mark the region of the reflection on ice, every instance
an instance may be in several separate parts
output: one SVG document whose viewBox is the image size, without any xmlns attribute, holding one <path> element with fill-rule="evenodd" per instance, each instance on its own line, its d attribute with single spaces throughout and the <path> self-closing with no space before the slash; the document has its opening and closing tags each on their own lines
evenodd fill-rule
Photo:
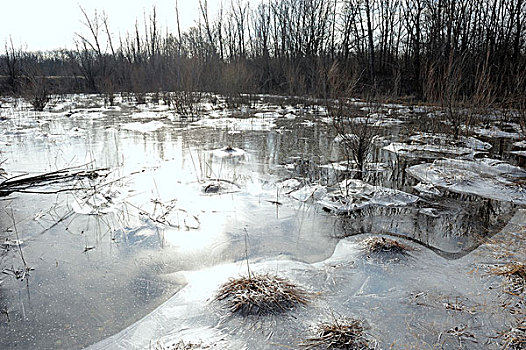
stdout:
<svg viewBox="0 0 526 350">
<path fill-rule="evenodd" d="M 475 274 L 468 273 L 474 263 L 478 263 L 477 257 L 467 257 L 455 262 L 447 261 L 423 247 L 417 247 L 411 242 L 398 238 L 392 248 L 411 252 L 411 259 L 402 259 L 395 265 L 388 259 L 371 259 L 363 250 L 371 242 L 394 241 L 389 238 L 367 235 L 340 240 L 331 257 L 317 263 L 307 264 L 295 261 L 266 259 L 249 265 L 253 273 L 276 272 L 291 281 L 303 286 L 313 293 L 313 300 L 303 308 L 287 311 L 279 315 L 247 316 L 230 315 L 223 305 L 215 299 L 220 286 L 228 280 L 246 272 L 246 263 L 220 265 L 198 271 L 178 273 L 178 279 L 184 279 L 187 285 L 163 305 L 141 320 L 119 333 L 90 347 L 91 350 L 108 349 L 151 349 L 152 344 L 168 345 L 182 342 L 204 346 L 219 344 L 226 349 L 275 349 L 276 343 L 294 347 L 312 336 L 312 330 L 315 325 L 337 317 L 361 319 L 370 326 L 370 332 L 382 349 L 394 344 L 434 344 L 442 337 L 441 345 L 451 348 L 459 344 L 457 339 L 443 336 L 447 331 L 460 324 L 481 343 L 485 342 L 512 316 L 495 312 L 500 302 L 480 291 L 487 290 L 486 281 Z"/>
<path fill-rule="evenodd" d="M 503 314 L 480 311 L 475 322 L 467 310 L 494 299 L 481 280 L 467 275 L 484 237 L 491 237 L 506 224 L 518 206 L 486 197 L 524 204 L 524 170 L 496 161 L 443 160 L 411 167 L 421 160 L 398 156 L 381 148 L 392 141 L 408 140 L 398 150 L 409 155 L 422 153 L 432 159 L 444 156 L 473 158 L 489 151 L 489 144 L 473 138 L 452 138 L 438 134 L 413 134 L 413 115 L 431 110 L 392 105 L 371 108 L 366 102 L 355 103 L 366 111 L 352 111 L 361 116 L 367 113 L 381 134 L 375 138 L 360 180 L 344 180 L 358 174 L 344 143 L 333 142 L 337 136 L 323 107 L 287 101 L 269 102 L 258 96 L 250 105 L 231 108 L 224 98 L 205 94 L 192 121 L 165 105 L 151 103 L 152 96 L 147 96 L 145 104 L 137 105 L 132 96 L 116 95 L 117 106 L 104 106 L 103 96 L 87 95 L 56 97 L 56 112 L 28 112 L 25 105 L 6 104 L 0 111 L 1 176 L 10 177 L 23 172 L 46 171 L 84 162 L 111 169 L 115 178 L 84 192 L 76 191 L 49 196 L 16 195 L 4 199 L 6 210 L 0 211 L 7 247 L 0 259 L 13 271 L 23 270 L 9 213 L 13 209 L 25 259 L 33 269 L 29 286 L 9 276 L 3 279 L 0 309 L 8 310 L 11 322 L 0 324 L 4 331 L 0 347 L 52 348 L 59 337 L 64 348 L 78 348 L 117 333 L 173 296 L 166 304 L 126 330 L 98 344 L 93 348 L 121 349 L 168 347 L 181 342 L 235 349 L 274 349 L 278 343 L 294 348 L 311 335 L 311 327 L 338 315 L 366 320 L 385 349 L 391 344 L 435 344 L 437 338 L 460 323 L 485 326 L 473 331 L 480 341 L 494 330 L 488 325 L 502 324 Z M 219 285 L 246 272 L 246 254 L 252 271 L 280 275 L 315 293 L 316 298 L 309 306 L 274 317 L 232 317 L 214 298 Z M 363 239 L 380 235 L 417 249 L 396 264 L 370 257 L 363 249 Z M 457 298 L 467 308 L 446 299 Z M 445 339 L 444 347 L 459 345 Z M 245 244 L 245 231 L 249 231 L 248 248 Z M 419 181 L 405 174 L 406 167 Z M 400 128 L 401 121 L 412 127 Z"/>
</svg>

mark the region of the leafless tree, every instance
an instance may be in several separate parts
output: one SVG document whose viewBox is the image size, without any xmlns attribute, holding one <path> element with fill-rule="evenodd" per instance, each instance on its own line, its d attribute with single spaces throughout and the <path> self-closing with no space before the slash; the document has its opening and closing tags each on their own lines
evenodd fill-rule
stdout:
<svg viewBox="0 0 526 350">
<path fill-rule="evenodd" d="M 27 53 L 24 56 L 24 69 L 21 87 L 22 96 L 32 105 L 35 111 L 43 111 L 50 99 L 50 94 L 48 86 L 47 78 L 43 73 L 41 69 L 41 54 Z"/>
<path fill-rule="evenodd" d="M 9 92 L 16 94 L 18 93 L 20 89 L 22 70 L 22 59 L 23 53 L 22 49 L 15 48 L 11 37 L 9 41 L 5 43 L 5 54 L 3 57 L 3 71 L 7 78 L 6 82 Z"/>
</svg>

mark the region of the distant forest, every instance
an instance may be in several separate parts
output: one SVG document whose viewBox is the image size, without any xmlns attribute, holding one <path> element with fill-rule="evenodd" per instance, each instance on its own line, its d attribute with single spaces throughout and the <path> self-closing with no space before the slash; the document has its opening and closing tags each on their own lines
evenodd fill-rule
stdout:
<svg viewBox="0 0 526 350">
<path fill-rule="evenodd" d="M 270 0 L 247 3 L 239 0 L 233 0 L 212 19 L 209 15 L 207 0 L 199 0 L 200 17 L 195 26 L 184 32 L 170 33 L 159 25 L 155 7 L 127 33 L 111 37 L 111 19 L 99 12 L 88 13 L 80 7 L 84 17 L 75 40 L 75 49 L 46 52 L 24 52 L 7 40 L 0 60 L 1 90 L 2 94 L 33 95 L 53 93 L 86 92 L 100 93 L 112 96 L 114 92 L 131 92 L 139 95 L 148 92 L 177 91 L 208 91 L 234 96 L 244 93 L 258 93 L 339 98 L 344 96 L 409 97 L 416 100 L 458 106 L 524 106 L 526 97 L 526 60 L 524 28 L 526 19 L 525 0 Z"/>
</svg>

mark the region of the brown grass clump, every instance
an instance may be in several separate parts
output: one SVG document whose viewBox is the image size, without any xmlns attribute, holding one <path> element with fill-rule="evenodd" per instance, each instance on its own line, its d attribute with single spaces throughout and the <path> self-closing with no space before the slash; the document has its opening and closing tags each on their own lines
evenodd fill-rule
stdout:
<svg viewBox="0 0 526 350">
<path fill-rule="evenodd" d="M 521 320 L 517 326 L 512 328 L 509 330 L 500 334 L 499 337 L 503 339 L 504 343 L 502 345 L 502 350 L 519 350 L 526 349 L 526 319 Z"/>
<path fill-rule="evenodd" d="M 280 277 L 268 274 L 249 274 L 249 277 L 240 277 L 229 281 L 221 286 L 215 300 L 223 300 L 227 302 L 229 310 L 233 313 L 239 313 L 243 315 L 259 315 L 285 311 L 299 304 L 307 304 L 309 297 L 308 293 L 296 285 Z"/>
<path fill-rule="evenodd" d="M 307 349 L 315 349 L 319 348 L 328 349 L 357 350 L 361 350 L 370 349 L 365 332 L 366 328 L 362 321 L 354 319 L 335 319 L 331 322 L 318 324 L 317 328 L 316 335 L 306 340 L 306 342 L 302 345 Z"/>
<path fill-rule="evenodd" d="M 526 292 L 526 264 L 519 262 L 513 262 L 502 266 L 498 266 L 491 269 L 490 272 L 491 274 L 503 276 L 507 279 L 507 283 L 505 284 L 507 293 L 517 296 L 523 296 Z"/>
<path fill-rule="evenodd" d="M 377 255 L 388 253 L 402 255 L 407 255 L 409 251 L 415 250 L 411 247 L 394 240 L 382 237 L 373 237 L 363 241 L 364 249 L 365 253 Z"/>
<path fill-rule="evenodd" d="M 192 342 L 186 342 L 182 340 L 178 342 L 170 345 L 164 345 L 157 342 L 153 348 L 150 345 L 150 349 L 155 350 L 196 350 L 207 349 L 211 348 L 208 346 L 204 346 L 200 344 L 190 343 Z"/>
</svg>

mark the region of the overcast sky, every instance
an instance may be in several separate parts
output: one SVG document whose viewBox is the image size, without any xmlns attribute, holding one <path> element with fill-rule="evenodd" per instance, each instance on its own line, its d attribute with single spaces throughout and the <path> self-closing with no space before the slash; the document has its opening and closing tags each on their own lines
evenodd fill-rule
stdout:
<svg viewBox="0 0 526 350">
<path fill-rule="evenodd" d="M 128 31 L 133 31 L 136 19 L 138 19 L 141 26 L 144 21 L 144 13 L 149 14 L 153 6 L 156 5 L 158 21 L 165 31 L 166 27 L 171 32 L 176 33 L 176 21 L 175 0 L 1 0 L 0 5 L 0 49 L 3 54 L 6 41 L 12 38 L 14 45 L 30 51 L 47 50 L 62 48 L 73 48 L 75 33 L 86 29 L 81 25 L 82 13 L 79 6 L 83 7 L 91 17 L 96 9 L 107 14 L 110 30 L 117 39 L 119 33 L 124 34 Z M 199 0 L 178 0 L 181 27 L 183 31 L 196 23 L 199 13 L 198 8 Z M 209 13 L 210 19 L 214 18 L 221 0 L 208 0 Z"/>
</svg>

